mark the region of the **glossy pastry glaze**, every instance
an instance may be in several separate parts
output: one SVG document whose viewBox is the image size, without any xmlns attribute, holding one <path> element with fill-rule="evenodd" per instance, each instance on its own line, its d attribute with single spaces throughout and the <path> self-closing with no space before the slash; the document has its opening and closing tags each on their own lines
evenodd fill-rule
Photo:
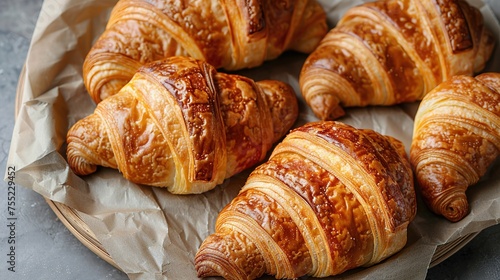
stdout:
<svg viewBox="0 0 500 280">
<path fill-rule="evenodd" d="M 477 183 L 500 153 L 500 73 L 484 73 L 474 78 L 467 76 L 456 76 L 438 86 L 423 99 L 415 117 L 415 125 L 410 153 L 410 157 L 423 198 L 431 210 L 453 222 L 461 221 L 469 212 L 469 206 L 466 194 L 467 188 Z"/>
<path fill-rule="evenodd" d="M 336 275 L 353 268 L 377 263 L 398 251 L 405 245 L 407 238 L 407 226 L 416 214 L 416 202 L 411 168 L 401 142 L 395 139 L 370 130 L 359 130 L 345 124 L 334 122 L 310 123 L 295 129 L 275 148 L 269 160 L 258 167 L 252 172 L 238 196 L 219 213 L 215 230 L 202 244 L 195 258 L 195 264 L 199 277 L 221 276 L 227 279 L 254 279 L 266 274 L 272 275 L 278 279 L 294 279 L 307 275 L 317 277 Z"/>
<path fill-rule="evenodd" d="M 274 59 L 286 50 L 293 50 L 309 53 L 315 48 L 327 30 L 325 14 L 320 5 L 314 0 L 271 1 L 267 0 L 193 1 L 188 2 L 168 0 L 120 0 L 112 11 L 105 31 L 95 43 L 86 58 L 83 69 L 84 82 L 89 92 L 96 103 L 115 93 L 128 82 L 138 68 L 145 63 L 176 55 L 189 56 L 206 61 L 216 68 L 223 68 L 233 70 L 258 66 L 266 60 Z"/>
<path fill-rule="evenodd" d="M 100 103 L 93 114 L 75 124 L 67 134 L 68 146 L 67 157 L 71 168 L 79 175 L 86 175 L 96 171 L 96 164 L 119 169 L 127 179 L 140 184 L 167 187 L 174 193 L 197 193 L 206 191 L 221 183 L 225 179 L 263 160 L 272 144 L 285 134 L 297 118 L 298 110 L 295 94 L 290 86 L 278 81 L 255 82 L 242 76 L 219 73 L 206 62 L 185 57 L 173 57 L 154 62 L 141 67 L 133 79 L 116 94 Z"/>
<path fill-rule="evenodd" d="M 459 74 L 470 75 L 482 69 L 492 53 L 494 43 L 490 32 L 485 28 L 481 13 L 462 0 L 390 0 L 371 2 L 355 7 L 347 11 L 335 28 L 328 33 L 317 48 L 307 59 L 300 74 L 300 86 L 305 99 L 319 119 L 337 119 L 345 114 L 344 107 L 355 107 L 373 105 L 391 105 L 419 100 L 442 81 Z"/>
</svg>

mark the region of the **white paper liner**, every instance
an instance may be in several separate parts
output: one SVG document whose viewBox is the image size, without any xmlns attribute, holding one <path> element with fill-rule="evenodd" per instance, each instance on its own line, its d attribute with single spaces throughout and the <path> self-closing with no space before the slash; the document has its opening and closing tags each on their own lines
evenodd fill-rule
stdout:
<svg viewBox="0 0 500 280">
<path fill-rule="evenodd" d="M 93 112 L 95 106 L 84 88 L 81 75 L 84 58 L 93 43 L 105 27 L 109 13 L 117 0 L 45 0 L 35 29 L 25 65 L 25 74 L 20 82 L 19 104 L 7 166 L 16 167 L 16 184 L 29 188 L 51 200 L 62 203 L 80 212 L 86 223 L 118 266 L 132 279 L 196 279 L 193 257 L 206 236 L 213 232 L 215 220 L 220 209 L 232 199 L 243 185 L 250 171 L 246 171 L 227 180 L 220 186 L 209 192 L 198 195 L 172 195 L 164 189 L 140 186 L 130 183 L 114 170 L 102 168 L 95 174 L 81 178 L 71 173 L 65 160 L 65 139 L 68 128 L 78 120 Z M 500 216 L 500 166 L 496 163 L 481 182 L 468 191 L 471 213 L 458 223 L 451 223 L 433 214 L 419 201 L 417 216 L 410 226 L 408 243 L 398 254 L 373 267 L 354 269 L 334 279 L 424 279 L 433 254 L 438 246 L 479 231 L 498 223 Z M 412 118 L 418 103 L 389 107 L 372 107 L 360 109 L 348 109 L 348 115 L 339 120 L 359 128 L 369 128 L 400 139 L 409 149 L 413 126 Z M 280 57 L 257 68 L 241 71 L 243 75 L 256 79 L 275 79 L 287 82 L 298 92 L 298 73 L 307 55 L 286 52 Z M 471 4 L 481 9 L 486 23 L 496 36 L 497 48 L 485 71 L 500 71 L 500 27 L 491 9 L 481 1 L 469 0 Z M 328 14 L 328 22 L 332 28 L 347 8 L 367 1 L 322 0 L 321 2 Z M 295 127 L 316 119 L 299 95 L 300 115 Z"/>
</svg>

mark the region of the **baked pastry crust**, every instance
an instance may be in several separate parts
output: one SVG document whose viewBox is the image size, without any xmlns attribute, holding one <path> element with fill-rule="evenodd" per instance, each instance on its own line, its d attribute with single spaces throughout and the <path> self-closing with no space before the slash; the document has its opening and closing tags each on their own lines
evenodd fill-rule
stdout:
<svg viewBox="0 0 500 280">
<path fill-rule="evenodd" d="M 206 62 L 186 57 L 172 57 L 142 66 L 130 82 L 115 95 L 98 104 L 94 113 L 76 123 L 69 131 L 67 137 L 67 156 L 70 167 L 79 175 L 86 175 L 95 172 L 97 165 L 119 169 L 127 179 L 136 183 L 168 188 L 172 193 L 200 193 L 213 188 L 227 178 L 262 161 L 273 144 L 286 134 L 297 118 L 298 108 L 295 93 L 290 86 L 280 81 L 268 80 L 256 82 L 246 77 L 218 72 Z"/>
<path fill-rule="evenodd" d="M 274 150 L 269 160 L 255 169 L 236 198 L 221 211 L 216 222 L 215 232 L 205 239 L 195 257 L 195 264 L 199 277 L 221 276 L 227 279 L 254 279 L 268 273 L 279 279 L 295 279 L 306 275 L 321 277 L 339 274 L 349 269 L 361 266 L 368 266 L 379 262 L 398 251 L 407 243 L 407 226 L 416 214 L 416 201 L 411 168 L 402 143 L 394 138 L 369 130 L 362 130 L 337 122 L 318 122 L 307 124 L 293 130 Z"/>
<path fill-rule="evenodd" d="M 374 105 L 391 105 L 420 100 L 437 85 L 455 75 L 472 75 L 483 69 L 493 50 L 494 41 L 491 33 L 485 26 L 480 11 L 461 0 L 389 0 L 371 2 L 355 7 L 347 11 L 335 28 L 329 31 L 315 51 L 309 55 L 300 74 L 300 88 L 306 101 L 319 119 L 337 119 L 345 114 L 344 108 Z"/>
<path fill-rule="evenodd" d="M 84 62 L 83 69 L 84 82 L 88 91 L 96 103 L 118 92 L 131 78 L 140 66 L 146 63 L 172 56 L 187 56 L 206 61 L 217 69 L 234 70 L 253 67 L 261 65 L 264 61 L 274 59 L 286 50 L 293 50 L 306 53 L 312 52 L 327 31 L 326 16 L 321 6 L 314 0 L 295 0 L 287 1 L 255 0 L 251 1 L 241 0 L 193 1 L 153 0 L 120 0 L 112 10 L 109 21 L 104 32 L 93 45 Z"/>
<path fill-rule="evenodd" d="M 461 221 L 470 212 L 466 191 L 471 186 L 477 183 L 495 161 L 500 152 L 500 73 L 483 73 L 474 78 L 462 75 L 453 77 L 432 90 L 422 101 L 417 111 L 415 118 L 413 137 L 410 153 L 410 159 L 424 200 L 431 210 L 453 222 Z"/>
</svg>

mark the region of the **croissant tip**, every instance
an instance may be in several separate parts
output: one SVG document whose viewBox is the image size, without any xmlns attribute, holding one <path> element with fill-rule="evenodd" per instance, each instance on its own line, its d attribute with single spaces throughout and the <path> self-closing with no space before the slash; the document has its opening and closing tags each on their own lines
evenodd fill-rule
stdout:
<svg viewBox="0 0 500 280">
<path fill-rule="evenodd" d="M 272 119 L 274 130 L 273 142 L 276 142 L 284 136 L 293 125 L 297 119 L 299 112 L 298 103 L 294 89 L 290 84 L 277 80 L 262 80 L 256 82 L 262 90 L 271 110 Z"/>
<path fill-rule="evenodd" d="M 199 278 L 216 277 L 228 277 L 227 273 L 225 273 L 224 269 L 217 264 L 208 260 L 206 260 L 204 256 L 200 257 L 196 257 L 195 262 L 195 269 L 197 273 L 197 277 Z"/>
<path fill-rule="evenodd" d="M 467 201 L 461 200 L 459 201 L 454 201 L 448 205 L 447 204 L 446 209 L 443 214 L 446 218 L 452 222 L 457 222 L 463 219 L 468 213 L 468 205 Z"/>
<path fill-rule="evenodd" d="M 339 104 L 337 99 L 333 95 L 329 94 L 318 94 L 311 98 L 309 102 L 312 109 L 314 113 L 319 119 L 324 120 L 335 120 L 345 115 L 345 112 Z"/>
<path fill-rule="evenodd" d="M 97 166 L 89 163 L 85 161 L 86 160 L 81 157 L 75 157 L 71 160 L 68 160 L 71 170 L 76 174 L 80 176 L 88 175 L 93 173 L 97 170 Z"/>
<path fill-rule="evenodd" d="M 462 192 L 447 198 L 446 200 L 442 202 L 441 213 L 445 218 L 452 222 L 457 222 L 463 219 L 469 212 L 469 207 L 468 202 L 466 196 Z"/>
<path fill-rule="evenodd" d="M 79 150 L 74 147 L 73 142 L 70 142 L 68 146 L 67 154 L 67 158 L 68 164 L 71 170 L 77 175 L 81 176 L 88 175 L 93 173 L 97 170 L 97 166 L 94 164 L 89 163 L 84 157 L 80 156 L 78 151 Z"/>
<path fill-rule="evenodd" d="M 197 277 L 200 278 L 204 278 L 212 276 L 217 276 L 215 272 L 207 266 L 203 265 L 198 265 L 200 266 L 196 266 Z"/>
</svg>

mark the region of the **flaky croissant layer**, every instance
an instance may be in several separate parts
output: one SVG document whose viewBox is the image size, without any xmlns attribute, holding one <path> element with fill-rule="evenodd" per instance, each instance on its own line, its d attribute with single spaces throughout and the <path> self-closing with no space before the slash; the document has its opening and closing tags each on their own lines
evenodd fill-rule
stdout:
<svg viewBox="0 0 500 280">
<path fill-rule="evenodd" d="M 455 75 L 472 75 L 483 69 L 493 50 L 494 41 L 491 32 L 485 27 L 481 13 L 463 0 L 388 0 L 370 2 L 353 8 L 346 12 L 335 28 L 329 31 L 314 52 L 309 55 L 300 74 L 300 85 L 303 96 L 318 118 L 323 119 L 337 119 L 345 114 L 344 108 L 374 105 L 391 105 L 419 100 L 440 83 Z"/>
<path fill-rule="evenodd" d="M 139 67 L 148 62 L 176 55 L 190 56 L 207 62 L 216 68 L 223 68 L 227 70 L 234 70 L 258 66 L 267 60 L 274 59 L 288 49 L 306 53 L 312 52 L 327 31 L 326 16 L 321 6 L 314 0 L 297 0 L 285 1 L 263 0 L 249 1 L 243 0 L 185 1 L 163 0 L 120 0 L 112 11 L 106 29 L 92 47 L 85 60 L 83 68 L 84 82 L 88 91 L 96 103 L 114 94 L 129 81 Z"/>
<path fill-rule="evenodd" d="M 238 195 L 220 212 L 215 225 L 215 232 L 205 239 L 195 257 L 195 266 L 199 277 L 221 276 L 227 279 L 254 279 L 266 274 L 272 275 L 279 279 L 294 279 L 307 275 L 318 277 L 335 275 L 356 267 L 373 265 L 399 251 L 407 242 L 407 226 L 416 214 L 416 201 L 411 168 L 404 148 L 401 142 L 391 137 L 382 135 L 374 131 L 358 129 L 338 122 L 318 122 L 307 124 L 293 130 L 277 146 L 268 160 L 253 171 Z"/>
<path fill-rule="evenodd" d="M 177 56 L 147 64 L 139 69 L 131 81 L 116 94 L 98 104 L 94 113 L 74 124 L 67 134 L 67 156 L 70 167 L 79 175 L 86 175 L 94 172 L 98 165 L 119 169 L 127 179 L 136 183 L 169 188 L 172 193 L 200 193 L 213 188 L 227 178 L 263 160 L 272 144 L 285 135 L 297 118 L 298 108 L 296 97 L 292 88 L 283 82 L 270 80 L 256 82 L 243 76 L 218 73 L 209 63 L 191 58 Z"/>
<path fill-rule="evenodd" d="M 477 183 L 500 153 L 500 73 L 483 73 L 474 78 L 467 76 L 455 76 L 441 84 L 424 97 L 415 116 L 413 138 L 410 153 L 410 158 L 424 200 L 433 212 L 443 216 L 453 222 L 461 221 L 469 212 L 469 205 L 466 194 L 467 188 Z"/>
</svg>

